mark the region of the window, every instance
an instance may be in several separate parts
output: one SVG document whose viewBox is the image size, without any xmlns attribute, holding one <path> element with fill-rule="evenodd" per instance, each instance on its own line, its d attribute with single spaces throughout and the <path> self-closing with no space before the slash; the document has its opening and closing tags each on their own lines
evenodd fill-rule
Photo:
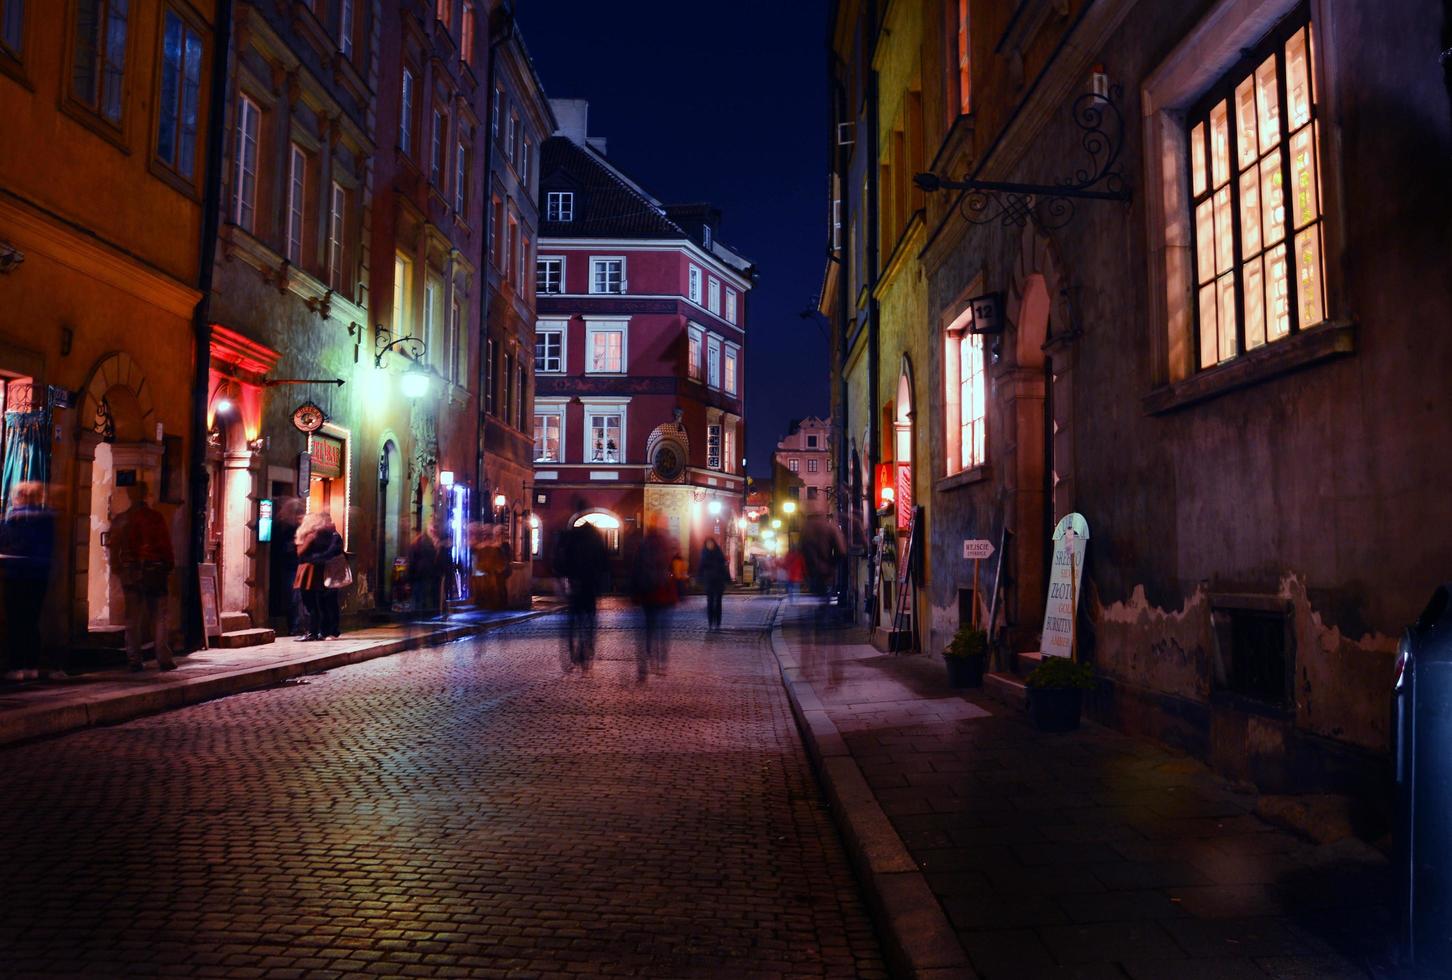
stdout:
<svg viewBox="0 0 1452 980">
<path fill-rule="evenodd" d="M 519 176 L 524 189 L 528 190 L 530 182 L 531 153 L 532 143 L 530 137 L 526 135 L 522 138 L 521 161 L 519 172 Z"/>
<path fill-rule="evenodd" d="M 707 339 L 707 383 L 710 388 L 721 388 L 720 366 L 721 358 L 721 347 L 718 339 L 711 337 Z"/>
<path fill-rule="evenodd" d="M 504 157 L 509 160 L 511 166 L 517 166 L 516 153 L 517 134 L 519 122 L 517 114 L 511 113 L 507 123 L 504 148 Z"/>
<path fill-rule="evenodd" d="M 75 31 L 71 77 L 71 94 L 78 102 L 97 113 L 109 123 L 120 126 L 122 112 L 123 82 L 126 54 L 128 10 L 130 0 L 77 0 L 75 11 Z"/>
<path fill-rule="evenodd" d="M 626 323 L 617 321 L 586 321 L 588 352 L 587 373 L 624 373 L 625 357 Z"/>
<path fill-rule="evenodd" d="M 533 558 L 541 558 L 543 533 L 541 520 L 537 514 L 531 514 L 529 518 L 530 552 Z"/>
<path fill-rule="evenodd" d="M 486 340 L 485 351 L 486 362 L 484 371 L 485 397 L 485 408 L 487 413 L 494 414 L 496 407 L 495 391 L 496 387 L 494 375 L 495 361 L 495 352 L 496 344 L 494 339 L 490 338 Z"/>
<path fill-rule="evenodd" d="M 536 292 L 542 294 L 556 294 L 564 292 L 564 257 L 542 257 L 536 261 Z"/>
<path fill-rule="evenodd" d="M 392 333 L 394 338 L 408 336 L 408 290 L 411 277 L 411 262 L 401 255 L 396 255 L 395 259 Z"/>
<path fill-rule="evenodd" d="M 243 94 L 239 102 L 235 150 L 234 203 L 232 221 L 249 232 L 253 232 L 255 225 L 255 209 L 260 112 L 255 102 Z"/>
<path fill-rule="evenodd" d="M 449 330 L 450 377 L 456 384 L 463 382 L 465 366 L 465 349 L 464 345 L 465 335 L 460 331 L 463 320 L 463 312 L 457 294 L 451 302 Z"/>
<path fill-rule="evenodd" d="M 520 358 L 516 365 L 516 376 L 515 391 L 516 405 L 514 411 L 514 420 L 517 427 L 522 430 L 525 424 L 527 397 L 527 373 L 524 359 Z"/>
<path fill-rule="evenodd" d="M 447 28 L 451 25 L 451 11 L 453 0 L 436 0 L 436 14 L 437 20 Z"/>
<path fill-rule="evenodd" d="M 1187 117 L 1192 223 L 1193 308 L 1199 368 L 1206 369 L 1320 323 L 1325 317 L 1320 181 L 1317 171 L 1318 124 L 1310 58 L 1310 23 L 1303 17 L 1276 30 L 1229 73 Z"/>
<path fill-rule="evenodd" d="M 430 181 L 436 186 L 441 186 L 443 166 L 445 131 L 445 117 L 437 108 L 432 111 L 432 136 L 430 152 Z"/>
<path fill-rule="evenodd" d="M 537 408 L 534 415 L 534 462 L 563 462 L 562 449 L 564 442 L 564 406 L 547 408 Z"/>
<path fill-rule="evenodd" d="M 464 141 L 460 141 L 456 146 L 455 163 L 455 185 L 454 208 L 459 217 L 465 217 L 468 203 L 467 193 L 468 177 L 468 147 Z"/>
<path fill-rule="evenodd" d="M 587 409 L 588 439 L 586 461 L 594 463 L 621 463 L 623 459 L 622 447 L 623 443 L 623 412 L 618 409 Z"/>
<path fill-rule="evenodd" d="M 491 138 L 497 140 L 499 136 L 499 124 L 503 91 L 502 85 L 498 85 L 493 94 L 491 112 Z"/>
<path fill-rule="evenodd" d="M 339 32 L 339 46 L 343 57 L 351 59 L 354 52 L 354 0 L 341 0 L 340 7 Z"/>
<path fill-rule="evenodd" d="M 971 44 L 969 14 L 969 0 L 958 0 L 958 10 L 956 34 L 957 40 L 957 70 L 958 110 L 960 114 L 968 114 L 971 110 Z"/>
<path fill-rule="evenodd" d="M 597 258 L 591 257 L 591 276 L 590 293 L 610 293 L 619 294 L 625 292 L 625 260 L 621 258 Z"/>
<path fill-rule="evenodd" d="M 818 448 L 818 435 L 806 435 L 806 445 L 808 449 L 814 449 Z"/>
<path fill-rule="evenodd" d="M 688 364 L 688 378 L 700 381 L 701 377 L 701 362 L 703 335 L 699 328 L 688 327 L 688 346 L 687 350 Z"/>
<path fill-rule="evenodd" d="M 817 499 L 819 494 L 819 488 L 816 486 L 809 486 L 807 489 L 807 499 Z"/>
<path fill-rule="evenodd" d="M 462 11 L 460 48 L 462 60 L 472 67 L 474 61 L 475 29 L 475 21 L 476 13 L 472 0 L 466 0 Z"/>
<path fill-rule="evenodd" d="M 198 114 L 203 47 L 202 36 L 173 11 L 168 9 L 164 16 L 161 84 L 158 101 L 157 159 L 183 177 L 190 179 L 195 174 Z"/>
<path fill-rule="evenodd" d="M 500 384 L 502 398 L 499 406 L 500 410 L 500 416 L 506 423 L 510 422 L 510 411 L 513 403 L 512 392 L 513 367 L 514 359 L 511 353 L 505 352 L 503 359 Z"/>
<path fill-rule="evenodd" d="M 986 414 L 986 389 L 985 362 L 982 335 L 969 333 L 964 329 L 971 316 L 971 311 L 958 320 L 959 329 L 948 333 L 945 356 L 947 393 L 946 401 L 949 423 L 947 472 L 951 474 L 982 465 L 986 459 L 985 418 Z"/>
<path fill-rule="evenodd" d="M 23 38 L 24 0 L 0 0 L 0 49 L 18 59 L 20 57 Z"/>
<path fill-rule="evenodd" d="M 519 245 L 517 286 L 521 291 L 525 290 L 528 279 L 527 273 L 529 262 L 531 242 L 529 236 L 521 229 Z"/>
<path fill-rule="evenodd" d="M 811 473 L 815 473 L 819 472 L 819 460 L 816 458 L 809 458 L 807 461 L 807 472 Z"/>
<path fill-rule="evenodd" d="M 564 323 L 541 324 L 537 327 L 535 351 L 535 373 L 563 373 L 565 368 L 565 339 L 566 327 Z"/>
<path fill-rule="evenodd" d="M 504 268 L 504 262 L 502 238 L 504 231 L 503 201 L 497 196 L 492 199 L 490 214 L 489 242 L 492 260 L 496 268 L 500 269 Z"/>
<path fill-rule="evenodd" d="M 408 68 L 404 68 L 402 74 L 401 104 L 398 140 L 400 149 L 406 154 L 411 154 L 412 146 L 411 136 L 413 123 L 414 76 Z"/>
<path fill-rule="evenodd" d="M 429 349 L 431 355 L 430 360 L 437 364 L 442 360 L 442 345 L 435 332 L 438 324 L 435 314 L 435 308 L 441 294 L 441 285 L 432 278 L 426 278 L 424 293 L 422 336 Z"/>
<path fill-rule="evenodd" d="M 728 424 L 725 428 L 723 442 L 723 471 L 728 472 L 736 472 L 736 433 L 734 424 Z"/>
<path fill-rule="evenodd" d="M 336 292 L 351 299 L 351 286 L 345 284 L 343 267 L 346 247 L 345 216 L 347 212 L 347 191 L 334 180 L 331 184 L 329 225 L 328 260 L 329 286 Z"/>
<path fill-rule="evenodd" d="M 295 266 L 302 266 L 304 223 L 307 175 L 307 157 L 303 150 L 295 144 L 289 144 L 289 168 L 287 202 L 287 236 L 286 257 Z"/>
<path fill-rule="evenodd" d="M 795 474 L 799 472 L 799 459 L 795 458 L 790 458 L 788 462 L 789 471 Z"/>
<path fill-rule="evenodd" d="M 718 424 L 707 424 L 706 453 L 706 465 L 708 469 L 717 470 L 722 469 L 722 426 Z"/>
<path fill-rule="evenodd" d="M 737 351 L 734 347 L 727 346 L 725 350 L 724 365 L 724 390 L 730 394 L 737 394 L 738 388 L 738 363 L 739 359 Z"/>
<path fill-rule="evenodd" d="M 700 267 L 691 264 L 688 268 L 688 297 L 693 303 L 701 304 L 702 300 L 702 289 L 701 285 L 702 273 Z"/>
<path fill-rule="evenodd" d="M 508 216 L 507 229 L 507 236 L 505 244 L 505 249 L 501 257 L 502 270 L 507 281 L 513 281 L 515 270 L 515 258 L 519 233 L 518 221 L 512 213 Z"/>
<path fill-rule="evenodd" d="M 711 312 L 719 315 L 721 311 L 721 284 L 719 280 L 713 277 L 708 278 L 708 300 L 707 305 Z"/>
<path fill-rule="evenodd" d="M 552 222 L 571 222 L 573 217 L 574 193 L 566 191 L 567 192 L 547 192 L 546 197 L 546 220 Z"/>
<path fill-rule="evenodd" d="M 737 292 L 730 288 L 726 288 L 726 298 L 725 317 L 727 321 L 733 324 L 737 323 L 738 310 L 737 309 Z"/>
</svg>

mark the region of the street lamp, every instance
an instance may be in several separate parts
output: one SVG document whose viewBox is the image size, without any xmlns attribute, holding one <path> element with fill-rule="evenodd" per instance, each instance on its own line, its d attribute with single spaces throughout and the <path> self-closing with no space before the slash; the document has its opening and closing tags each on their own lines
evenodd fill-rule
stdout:
<svg viewBox="0 0 1452 980">
<path fill-rule="evenodd" d="M 718 500 L 711 500 L 707 506 L 708 512 L 714 517 L 720 515 L 722 508 L 722 503 Z"/>
<path fill-rule="evenodd" d="M 430 379 L 427 372 L 415 366 L 404 373 L 400 381 L 400 390 L 405 397 L 412 400 L 416 400 L 426 395 L 430 385 Z"/>
<path fill-rule="evenodd" d="M 797 508 L 796 501 L 788 500 L 783 503 L 783 511 L 788 515 L 794 514 Z"/>
</svg>

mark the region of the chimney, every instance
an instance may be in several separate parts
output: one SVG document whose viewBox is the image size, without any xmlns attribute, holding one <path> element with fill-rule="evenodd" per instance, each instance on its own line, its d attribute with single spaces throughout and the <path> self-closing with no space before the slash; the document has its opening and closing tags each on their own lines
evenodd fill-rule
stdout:
<svg viewBox="0 0 1452 980">
<path fill-rule="evenodd" d="M 555 134 L 565 137 L 580 146 L 595 142 L 588 138 L 588 101 L 583 99 L 550 99 L 550 103 L 558 124 Z M 602 143 L 601 152 L 603 152 L 603 139 Z"/>
</svg>

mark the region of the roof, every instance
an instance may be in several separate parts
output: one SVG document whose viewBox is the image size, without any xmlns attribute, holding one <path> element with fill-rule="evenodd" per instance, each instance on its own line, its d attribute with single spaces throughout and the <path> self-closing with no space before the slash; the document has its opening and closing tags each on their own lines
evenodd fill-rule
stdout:
<svg viewBox="0 0 1452 980">
<path fill-rule="evenodd" d="M 577 143 L 567 137 L 556 135 L 546 140 L 541 147 L 540 168 L 540 238 L 563 237 L 690 240 L 701 246 L 700 237 L 692 234 L 668 216 L 666 207 L 607 160 L 595 148 Z M 551 191 L 571 191 L 575 192 L 574 221 L 546 221 L 545 195 Z M 728 267 L 747 277 L 754 275 L 754 263 L 714 239 L 707 251 Z"/>
</svg>

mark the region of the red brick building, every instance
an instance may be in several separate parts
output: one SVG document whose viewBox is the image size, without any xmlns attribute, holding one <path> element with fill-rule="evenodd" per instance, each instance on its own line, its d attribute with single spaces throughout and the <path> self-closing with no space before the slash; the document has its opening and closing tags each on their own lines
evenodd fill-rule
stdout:
<svg viewBox="0 0 1452 980">
<path fill-rule="evenodd" d="M 537 575 L 548 575 L 554 538 L 567 526 L 587 519 L 600 527 L 617 559 L 630 535 L 658 515 L 664 519 L 693 566 L 705 537 L 715 536 L 738 569 L 743 475 L 746 298 L 755 273 L 751 262 L 716 239 L 720 212 L 706 205 L 664 206 L 607 160 L 603 140 L 587 137 L 587 106 L 583 101 L 552 101 L 561 130 L 543 145 L 540 178 L 541 237 L 538 250 L 535 367 L 533 528 Z"/>
</svg>

